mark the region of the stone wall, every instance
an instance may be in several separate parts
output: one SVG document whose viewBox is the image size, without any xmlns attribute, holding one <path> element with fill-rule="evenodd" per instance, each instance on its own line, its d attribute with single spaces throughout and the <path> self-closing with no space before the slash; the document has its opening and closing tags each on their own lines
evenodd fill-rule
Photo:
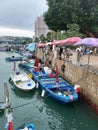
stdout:
<svg viewBox="0 0 98 130">
<path fill-rule="evenodd" d="M 44 56 L 43 58 L 43 54 L 42 52 L 38 52 L 37 54 L 38 58 L 42 60 L 46 64 L 54 70 L 56 65 L 58 65 L 59 75 L 63 77 L 64 79 L 68 81 L 74 86 L 75 84 L 79 84 L 81 87 L 81 91 L 80 93 L 85 100 L 93 109 L 98 115 L 98 75 L 96 75 L 96 74 L 89 71 L 90 70 L 85 69 L 81 66 L 78 66 L 78 67 L 75 65 L 69 62 L 64 61 L 51 57 L 51 63 L 50 65 L 48 61 Z M 64 74 L 61 69 L 62 64 L 66 65 L 65 66 L 65 69 Z"/>
</svg>

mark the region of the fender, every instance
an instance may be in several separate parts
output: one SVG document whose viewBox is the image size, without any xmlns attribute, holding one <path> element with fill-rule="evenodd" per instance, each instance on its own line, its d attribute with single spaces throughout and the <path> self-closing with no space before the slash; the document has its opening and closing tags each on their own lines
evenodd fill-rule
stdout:
<svg viewBox="0 0 98 130">
<path fill-rule="evenodd" d="M 64 74 L 65 69 L 65 65 L 63 64 L 61 67 L 61 70 Z"/>
</svg>

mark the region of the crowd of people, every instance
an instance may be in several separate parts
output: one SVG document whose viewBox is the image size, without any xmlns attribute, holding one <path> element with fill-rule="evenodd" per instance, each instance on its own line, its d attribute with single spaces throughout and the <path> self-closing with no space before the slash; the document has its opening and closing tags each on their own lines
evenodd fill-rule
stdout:
<svg viewBox="0 0 98 130">
<path fill-rule="evenodd" d="M 54 46 L 56 45 L 51 46 L 47 45 L 49 46 L 43 47 L 38 48 L 42 51 L 43 55 L 43 57 L 44 61 L 48 61 L 49 63 L 50 64 L 51 64 L 52 58 L 53 58 L 69 62 L 72 60 L 73 52 L 74 51 L 76 51 L 77 55 L 76 57 L 77 63 L 79 66 L 80 64 L 80 59 L 84 56 L 82 55 L 92 54 L 96 55 L 98 52 L 98 48 L 89 48 L 82 46 L 75 48 L 72 50 L 73 49 L 66 47 L 68 46 Z"/>
</svg>

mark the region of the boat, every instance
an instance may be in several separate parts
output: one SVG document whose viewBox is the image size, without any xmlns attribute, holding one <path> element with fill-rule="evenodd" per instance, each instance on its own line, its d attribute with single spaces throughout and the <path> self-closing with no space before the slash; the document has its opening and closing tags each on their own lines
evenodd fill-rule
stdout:
<svg viewBox="0 0 98 130">
<path fill-rule="evenodd" d="M 31 74 L 32 74 L 35 81 L 37 85 L 37 88 L 39 85 L 42 90 L 41 96 L 43 97 L 45 94 L 52 98 L 53 99 L 63 104 L 65 104 L 79 100 L 78 99 L 78 94 L 72 85 L 62 78 L 63 77 L 58 76 L 58 73 L 56 69 L 56 72 L 52 72 L 52 70 L 50 68 L 46 67 L 45 68 L 45 69 L 40 72 L 39 70 L 34 68 L 29 70 Z"/>
<path fill-rule="evenodd" d="M 22 52 L 22 54 L 24 57 L 28 57 L 28 58 L 32 57 L 32 53 L 28 51 L 24 51 L 26 52 Z"/>
<path fill-rule="evenodd" d="M 29 124 L 24 127 L 21 127 L 17 130 L 35 130 L 35 128 L 34 124 Z"/>
<path fill-rule="evenodd" d="M 17 57 L 11 56 L 13 57 L 8 57 L 7 56 L 6 61 L 20 61 L 24 58 L 22 57 Z"/>
<path fill-rule="evenodd" d="M 34 66 L 34 60 L 29 60 L 31 61 L 21 61 L 18 65 L 19 67 L 23 67 L 23 68 L 28 70 L 29 69 L 33 68 Z"/>
<path fill-rule="evenodd" d="M 10 78 L 9 81 L 11 82 L 12 81 L 15 85 L 15 86 L 21 90 L 25 91 L 29 91 L 35 88 L 35 81 L 30 78 L 31 75 L 27 75 L 26 73 L 21 73 L 21 75 L 18 71 L 15 75 L 10 74 Z"/>
</svg>

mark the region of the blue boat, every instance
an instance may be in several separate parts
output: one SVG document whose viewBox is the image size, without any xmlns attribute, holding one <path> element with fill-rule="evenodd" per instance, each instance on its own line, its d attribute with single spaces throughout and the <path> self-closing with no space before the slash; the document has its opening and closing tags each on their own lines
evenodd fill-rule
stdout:
<svg viewBox="0 0 98 130">
<path fill-rule="evenodd" d="M 11 56 L 13 57 L 8 57 L 7 56 L 6 61 L 20 61 L 24 58 L 22 57 L 17 57 Z"/>
<path fill-rule="evenodd" d="M 45 93 L 50 97 L 55 100 L 63 104 L 65 104 L 76 101 L 77 99 L 78 101 L 78 94 L 75 90 L 73 86 L 61 77 L 59 75 L 57 78 L 57 74 L 54 72 L 50 72 L 50 75 L 48 72 L 48 74 L 42 69 L 41 73 L 40 71 L 36 71 L 34 68 L 29 71 L 32 73 L 33 77 L 36 82 L 37 85 L 41 87 L 42 91 L 41 97 L 42 95 L 43 97 Z"/>
<path fill-rule="evenodd" d="M 34 61 L 28 61 L 30 62 L 24 61 L 20 62 L 18 65 L 20 66 L 18 67 L 23 67 L 23 68 L 28 70 L 29 69 L 33 68 L 34 66 Z"/>
<path fill-rule="evenodd" d="M 35 130 L 35 128 L 34 124 L 29 124 L 24 127 L 17 129 L 20 130 Z"/>
</svg>

